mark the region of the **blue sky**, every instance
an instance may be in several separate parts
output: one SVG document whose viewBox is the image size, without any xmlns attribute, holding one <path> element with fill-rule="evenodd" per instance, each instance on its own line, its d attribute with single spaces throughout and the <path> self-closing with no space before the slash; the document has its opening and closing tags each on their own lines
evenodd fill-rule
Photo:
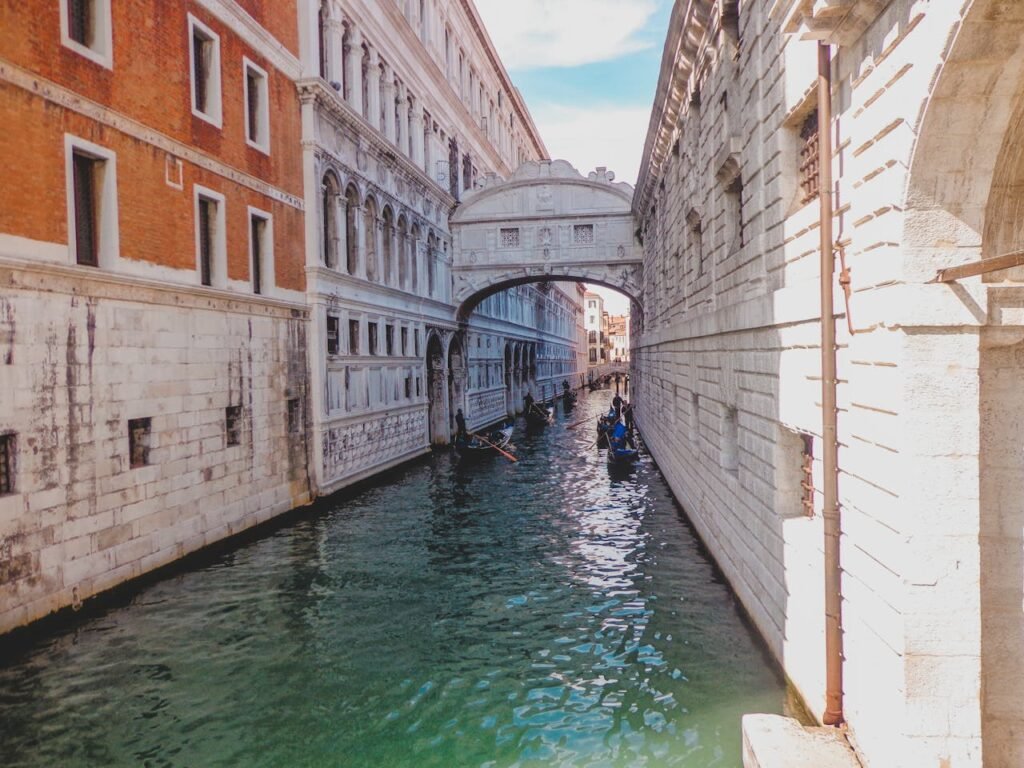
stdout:
<svg viewBox="0 0 1024 768">
<path fill-rule="evenodd" d="M 617 180 L 636 184 L 673 0 L 475 0 L 481 16 L 516 86 L 520 89 L 552 157 L 568 160 L 584 174 L 600 165 L 615 172 Z M 608 310 L 618 315 L 629 309 L 619 294 L 607 293 L 614 297 Z"/>
</svg>

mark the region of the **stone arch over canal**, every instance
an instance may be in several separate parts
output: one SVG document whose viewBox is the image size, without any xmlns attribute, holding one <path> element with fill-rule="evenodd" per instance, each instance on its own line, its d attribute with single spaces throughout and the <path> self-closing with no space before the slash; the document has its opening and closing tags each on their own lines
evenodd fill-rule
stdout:
<svg viewBox="0 0 1024 768">
<path fill-rule="evenodd" d="M 481 300 L 494 293 L 519 284 L 552 280 L 573 281 L 609 287 L 625 294 L 639 310 L 642 306 L 642 251 L 635 238 L 632 211 L 633 187 L 615 180 L 614 174 L 602 167 L 584 176 L 565 160 L 526 162 L 506 182 L 488 175 L 482 187 L 468 194 L 451 219 L 453 239 L 453 298 L 460 320 L 466 320 Z"/>
</svg>

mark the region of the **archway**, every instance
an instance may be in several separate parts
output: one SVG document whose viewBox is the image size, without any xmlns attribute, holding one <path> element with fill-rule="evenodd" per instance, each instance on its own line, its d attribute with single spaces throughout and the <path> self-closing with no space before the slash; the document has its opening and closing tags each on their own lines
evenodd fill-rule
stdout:
<svg viewBox="0 0 1024 768">
<path fill-rule="evenodd" d="M 464 351 L 459 336 L 454 336 L 449 344 L 448 359 L 448 375 L 447 379 L 449 400 L 448 405 L 448 438 L 455 432 L 455 415 L 459 409 L 466 410 L 466 389 L 467 367 Z"/>
<path fill-rule="evenodd" d="M 450 438 L 448 407 L 448 385 L 443 344 L 439 334 L 433 332 L 428 334 L 426 354 L 429 441 L 431 445 L 447 445 Z"/>
<path fill-rule="evenodd" d="M 504 350 L 504 376 L 506 411 L 507 415 L 511 417 L 515 417 L 516 409 L 514 395 L 514 383 L 513 378 L 514 374 L 512 346 L 506 342 Z"/>
<path fill-rule="evenodd" d="M 932 681 L 906 694 L 950 702 L 950 709 L 936 710 L 934 716 L 978 723 L 980 740 L 973 729 L 958 740 L 981 753 L 980 761 L 992 768 L 1019 766 L 1024 758 L 1024 713 L 1017 703 L 1024 680 L 1024 661 L 1017 650 L 1024 645 L 1024 534 L 1024 458 L 1020 446 L 1020 426 L 1024 421 L 1024 401 L 1018 391 L 1024 371 L 1024 293 L 1021 268 L 987 273 L 983 277 L 925 287 L 938 269 L 1024 251 L 1024 159 L 1024 13 L 1019 3 L 976 0 L 950 6 L 946 22 L 956 33 L 936 49 L 930 62 L 937 71 L 919 121 L 907 185 L 901 277 L 919 291 L 914 300 L 934 322 L 903 323 L 903 357 L 929 377 L 908 378 L 903 397 L 903 434 L 927 436 L 927 440 L 908 440 L 900 455 L 906 466 L 927 466 L 930 482 L 913 485 L 913 499 L 900 514 L 907 562 L 927 562 L 934 573 L 970 573 L 972 578 L 962 582 L 940 577 L 928 587 L 927 605 L 942 605 L 945 625 L 972 628 L 958 639 L 958 664 L 946 675 L 938 665 Z M 913 602 L 904 613 L 908 648 L 933 642 L 932 629 L 913 614 L 926 610 Z M 969 674 L 980 683 L 980 708 L 970 700 L 959 700 L 955 677 Z M 913 390 L 926 378 L 926 397 Z M 937 544 L 936 520 L 945 521 Z"/>
</svg>

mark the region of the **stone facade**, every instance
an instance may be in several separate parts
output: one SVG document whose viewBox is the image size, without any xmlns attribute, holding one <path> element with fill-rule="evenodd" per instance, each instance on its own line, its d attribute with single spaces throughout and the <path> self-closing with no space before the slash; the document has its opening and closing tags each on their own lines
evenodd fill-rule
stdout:
<svg viewBox="0 0 1024 768">
<path fill-rule="evenodd" d="M 317 491 L 324 494 L 450 441 L 457 409 L 463 409 L 470 428 L 485 426 L 522 407 L 506 390 L 538 384 L 537 374 L 573 354 L 576 330 L 564 322 L 565 302 L 549 302 L 549 291 L 533 287 L 493 295 L 483 312 L 459 318 L 452 285 L 453 246 L 449 218 L 456 205 L 487 177 L 508 177 L 521 162 L 542 157 L 546 152 L 527 110 L 485 34 L 475 9 L 470 2 L 427 3 L 301 1 L 303 77 L 299 85 L 303 105 L 305 197 L 310 216 L 306 219 L 308 293 L 313 331 L 309 353 L 313 398 L 313 438 Z M 518 365 L 504 366 L 504 349 L 518 357 Z"/>
<path fill-rule="evenodd" d="M 644 249 L 643 317 L 634 320 L 634 383 L 640 429 L 678 496 L 773 652 L 814 712 L 823 710 L 825 660 L 821 499 L 821 468 L 818 206 L 813 166 L 817 39 L 832 42 L 835 235 L 853 279 L 848 307 L 837 290 L 845 714 L 864 765 L 915 768 L 1008 767 L 1024 764 L 1024 667 L 1017 652 L 1024 624 L 1020 572 L 1024 463 L 1015 430 L 1022 416 L 1018 380 L 1023 334 L 1019 269 L 934 284 L 937 269 L 1021 250 L 1019 222 L 1024 63 L 1024 5 L 996 0 L 814 2 L 803 0 L 704 1 L 676 4 L 634 205 Z"/>
<path fill-rule="evenodd" d="M 6 127 L 0 150 L 5 182 L 0 191 L 0 493 L 0 633 L 182 557 L 311 499 L 308 475 L 305 277 L 296 8 L 293 0 L 278 3 L 193 1 L 171 4 L 151 24 L 152 4 L 134 1 L 92 3 L 86 20 L 71 18 L 67 1 L 8 4 L 0 14 L 0 111 Z"/>
</svg>

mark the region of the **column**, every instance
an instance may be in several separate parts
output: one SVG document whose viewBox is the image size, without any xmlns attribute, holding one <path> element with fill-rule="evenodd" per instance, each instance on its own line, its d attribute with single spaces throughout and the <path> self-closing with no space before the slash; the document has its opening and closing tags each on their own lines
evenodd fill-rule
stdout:
<svg viewBox="0 0 1024 768">
<path fill-rule="evenodd" d="M 380 82 L 380 62 L 378 50 L 371 47 L 370 51 L 368 71 L 368 86 L 367 91 L 368 101 L 367 110 L 368 120 L 372 127 L 380 131 L 381 123 Z"/>
<path fill-rule="evenodd" d="M 327 23 L 326 35 L 327 53 L 327 78 L 329 82 L 336 82 L 340 84 L 344 78 L 343 72 L 344 62 L 344 47 L 343 40 L 344 28 L 341 22 L 331 18 Z"/>
<path fill-rule="evenodd" d="M 357 260 L 355 276 L 366 280 L 367 233 L 365 231 L 365 222 L 364 207 L 360 205 L 354 208 L 354 226 L 356 237 L 356 250 Z"/>
<path fill-rule="evenodd" d="M 391 65 L 385 65 L 384 78 L 384 101 L 383 105 L 384 113 L 384 132 L 386 139 L 392 143 L 396 142 L 395 131 L 396 127 L 395 120 L 395 105 L 396 91 L 394 81 L 394 73 Z"/>
<path fill-rule="evenodd" d="M 375 220 L 374 226 L 375 234 L 375 244 L 374 263 L 376 279 L 379 282 L 383 282 L 383 220 L 379 215 Z M 382 334 L 380 340 L 380 344 L 384 343 Z"/>
<path fill-rule="evenodd" d="M 419 289 L 419 279 L 422 244 L 422 236 L 412 240 L 412 247 L 410 268 L 409 289 L 411 293 L 418 293 Z"/>
<path fill-rule="evenodd" d="M 396 128 L 396 145 L 403 154 L 408 154 L 408 141 L 409 133 L 408 118 L 409 114 L 408 105 L 408 95 L 406 85 L 400 82 L 398 88 L 396 104 L 396 112 L 398 122 Z"/>
<path fill-rule="evenodd" d="M 420 168 L 424 168 L 424 138 L 423 109 L 419 99 L 413 97 L 410 116 L 410 134 L 412 141 L 412 159 L 415 165 Z"/>
<path fill-rule="evenodd" d="M 387 266 L 390 273 L 390 285 L 400 287 L 398 262 L 401 257 L 398 251 L 398 246 L 399 242 L 398 237 L 397 223 L 392 225 L 390 232 L 390 246 L 389 250 L 390 256 L 390 264 Z M 386 232 L 384 236 L 388 236 Z"/>
<path fill-rule="evenodd" d="M 362 58 L 363 54 L 362 35 L 359 29 L 353 26 L 350 30 L 349 39 L 349 46 L 345 52 L 346 72 L 346 88 L 348 92 L 348 104 L 361 115 L 363 110 L 362 97 Z"/>
</svg>

